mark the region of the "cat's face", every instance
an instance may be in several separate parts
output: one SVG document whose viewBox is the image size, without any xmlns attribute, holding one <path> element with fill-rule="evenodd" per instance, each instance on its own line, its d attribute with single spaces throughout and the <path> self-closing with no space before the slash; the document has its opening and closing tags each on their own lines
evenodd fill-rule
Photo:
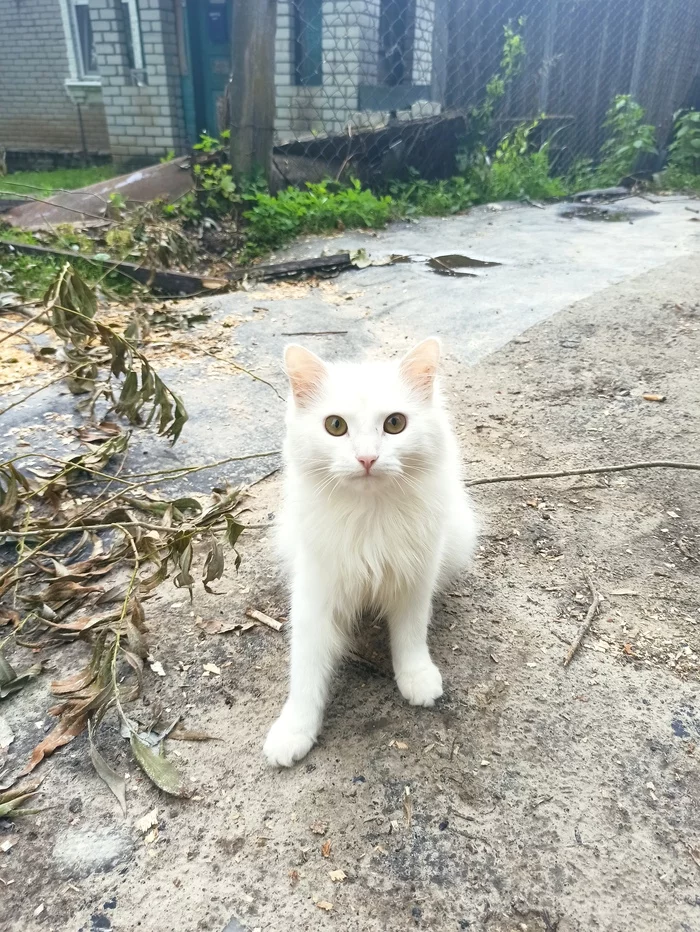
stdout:
<svg viewBox="0 0 700 932">
<path fill-rule="evenodd" d="M 408 481 L 428 469 L 441 452 L 440 406 L 434 384 L 439 357 L 439 343 L 431 339 L 420 344 L 399 362 L 371 363 L 326 363 L 300 346 L 289 346 L 284 355 L 292 391 L 287 420 L 288 454 L 298 468 L 311 477 L 320 486 L 352 482 L 360 492 L 403 477 Z"/>
</svg>

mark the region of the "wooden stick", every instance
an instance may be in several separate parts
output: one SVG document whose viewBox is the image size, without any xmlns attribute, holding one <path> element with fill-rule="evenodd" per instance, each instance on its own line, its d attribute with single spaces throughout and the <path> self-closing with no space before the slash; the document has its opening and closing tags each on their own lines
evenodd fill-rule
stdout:
<svg viewBox="0 0 700 932">
<path fill-rule="evenodd" d="M 277 631 L 280 631 L 284 627 L 283 623 L 255 609 L 248 609 L 246 612 L 246 616 L 252 619 Z"/>
<path fill-rule="evenodd" d="M 617 472 L 641 469 L 662 468 L 673 468 L 689 470 L 700 470 L 700 463 L 688 463 L 669 461 L 642 461 L 642 462 L 574 469 L 494 476 L 469 480 L 464 483 L 468 487 L 493 483 L 548 478 L 554 478 Z"/>
<path fill-rule="evenodd" d="M 601 596 L 597 591 L 589 574 L 584 574 L 593 600 L 582 625 L 563 662 L 564 667 L 568 666 L 573 658 L 590 626 L 601 602 Z"/>
</svg>

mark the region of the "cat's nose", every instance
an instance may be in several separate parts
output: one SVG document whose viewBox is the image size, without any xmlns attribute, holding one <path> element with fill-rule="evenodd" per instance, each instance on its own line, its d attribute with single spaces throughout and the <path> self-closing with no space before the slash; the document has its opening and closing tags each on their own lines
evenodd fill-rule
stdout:
<svg viewBox="0 0 700 932">
<path fill-rule="evenodd" d="M 363 466 L 367 474 L 369 474 L 372 466 L 377 461 L 377 456 L 362 456 L 358 455 L 356 458 Z"/>
</svg>

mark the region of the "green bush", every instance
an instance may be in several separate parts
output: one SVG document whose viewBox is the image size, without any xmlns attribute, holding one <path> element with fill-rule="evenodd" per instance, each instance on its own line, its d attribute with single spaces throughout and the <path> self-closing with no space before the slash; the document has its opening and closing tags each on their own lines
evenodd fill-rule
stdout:
<svg viewBox="0 0 700 932">
<path fill-rule="evenodd" d="M 624 178 L 632 173 L 640 156 L 645 153 L 656 153 L 655 126 L 643 123 L 645 111 L 630 95 L 617 95 L 609 108 L 603 125 L 608 131 L 608 136 L 600 149 L 600 161 L 591 181 L 599 186 L 616 185 Z"/>
<path fill-rule="evenodd" d="M 700 111 L 692 110 L 678 111 L 674 115 L 674 138 L 669 148 L 669 169 L 683 175 L 700 175 Z"/>
<path fill-rule="evenodd" d="M 382 227 L 391 219 L 393 203 L 390 196 L 377 197 L 356 180 L 348 187 L 341 187 L 334 182 L 308 183 L 303 190 L 290 187 L 273 196 L 262 191 L 246 196 L 253 206 L 245 212 L 247 244 L 245 252 L 249 258 L 284 245 L 302 233 L 318 233 L 341 228 Z"/>
</svg>

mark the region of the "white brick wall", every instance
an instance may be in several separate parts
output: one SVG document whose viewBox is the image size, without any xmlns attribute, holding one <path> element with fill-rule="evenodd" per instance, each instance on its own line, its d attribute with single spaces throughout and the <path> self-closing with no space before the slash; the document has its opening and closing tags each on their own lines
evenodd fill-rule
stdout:
<svg viewBox="0 0 700 932">
<path fill-rule="evenodd" d="M 379 31 L 381 0 L 323 0 L 323 79 L 321 87 L 296 87 L 294 71 L 294 18 L 291 0 L 278 0 L 276 59 L 277 112 L 276 117 L 277 138 L 281 141 L 312 131 L 327 132 L 344 132 L 349 124 L 357 127 L 380 124 L 388 118 L 388 114 L 358 113 L 358 89 L 361 84 L 376 84 L 378 79 Z M 412 83 L 429 85 L 431 81 L 434 0 L 416 0 Z"/>
<path fill-rule="evenodd" d="M 12 151 L 33 150 L 51 152 L 80 153 L 81 141 L 76 107 L 67 94 L 64 81 L 71 76 L 59 0 L 32 0 L 26 3 L 15 0 L 0 0 L 0 146 Z M 98 90 L 90 92 L 90 103 L 81 108 L 88 150 L 94 154 L 109 152 L 109 143 L 104 110 Z"/>
<path fill-rule="evenodd" d="M 146 86 L 136 86 L 128 67 L 120 4 L 122 0 L 90 0 L 91 17 L 97 58 L 102 81 L 104 102 L 112 154 L 115 161 L 154 160 L 172 149 L 179 154 L 187 150 L 178 63 L 174 3 L 180 0 L 139 0 L 140 19 L 147 80 Z"/>
</svg>

